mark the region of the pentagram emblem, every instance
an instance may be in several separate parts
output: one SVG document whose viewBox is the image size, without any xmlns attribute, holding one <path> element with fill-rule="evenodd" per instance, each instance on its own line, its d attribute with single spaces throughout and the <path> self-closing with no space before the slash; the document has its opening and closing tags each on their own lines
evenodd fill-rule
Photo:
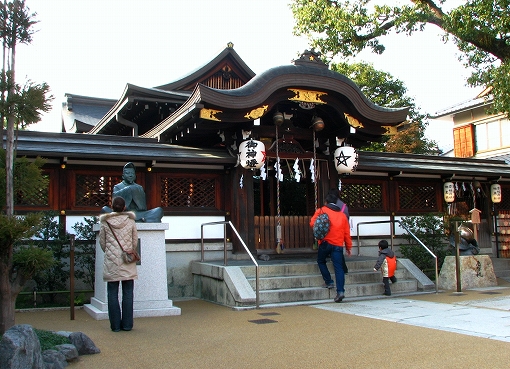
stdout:
<svg viewBox="0 0 510 369">
<path fill-rule="evenodd" d="M 348 166 L 347 161 L 347 160 L 351 158 L 351 156 L 345 156 L 343 151 L 340 151 L 340 155 L 334 158 L 338 159 L 337 160 L 337 166 L 343 165 L 347 167 Z"/>
</svg>

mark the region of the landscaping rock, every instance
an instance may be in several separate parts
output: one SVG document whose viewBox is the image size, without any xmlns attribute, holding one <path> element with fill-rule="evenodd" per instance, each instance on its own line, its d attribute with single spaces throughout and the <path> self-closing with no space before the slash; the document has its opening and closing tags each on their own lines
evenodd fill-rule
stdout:
<svg viewBox="0 0 510 369">
<path fill-rule="evenodd" d="M 42 357 L 45 365 L 44 369 L 60 369 L 64 368 L 68 366 L 65 355 L 63 353 L 56 350 L 46 350 L 42 353 Z"/>
<path fill-rule="evenodd" d="M 77 349 L 75 345 L 71 344 L 62 344 L 56 346 L 56 350 L 60 352 L 64 355 L 67 362 L 71 362 L 76 360 L 79 358 L 79 354 Z"/>
<path fill-rule="evenodd" d="M 69 335 L 70 342 L 77 348 L 79 355 L 96 354 L 101 352 L 95 345 L 91 339 L 82 332 L 74 332 Z"/>
<path fill-rule="evenodd" d="M 45 368 L 39 340 L 34 330 L 30 325 L 25 324 L 23 325 L 17 325 L 12 327 L 5 332 L 0 342 L 0 368 L 5 369 L 17 369 L 21 368 L 32 369 L 41 369 Z"/>
<path fill-rule="evenodd" d="M 79 359 L 79 355 L 92 354 L 96 354 L 100 352 L 91 339 L 82 332 L 66 332 L 60 331 L 59 334 L 68 337 L 72 344 L 64 344 L 56 346 L 56 350 L 46 350 L 42 353 L 39 340 L 32 326 L 28 325 L 16 325 L 5 332 L 0 342 L 0 369 L 58 369 L 67 367 L 68 363 Z"/>
</svg>

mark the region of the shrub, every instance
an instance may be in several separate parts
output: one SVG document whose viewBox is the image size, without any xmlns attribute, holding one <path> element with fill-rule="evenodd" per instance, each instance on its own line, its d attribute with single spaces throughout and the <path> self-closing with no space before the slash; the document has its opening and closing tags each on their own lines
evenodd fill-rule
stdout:
<svg viewBox="0 0 510 369">
<path fill-rule="evenodd" d="M 96 236 L 93 227 L 98 221 L 98 217 L 93 217 L 89 218 L 84 218 L 84 222 L 78 222 L 72 227 L 76 233 L 76 240 L 79 247 L 76 248 L 75 259 L 77 269 L 75 271 L 75 276 L 83 281 L 92 289 L 94 289 L 95 275 L 95 240 Z"/>
<path fill-rule="evenodd" d="M 64 336 L 60 335 L 53 332 L 44 330 L 34 329 L 36 334 L 39 339 L 41 347 L 41 351 L 43 351 L 56 348 L 55 346 L 63 344 L 71 344 L 70 339 Z"/>
<path fill-rule="evenodd" d="M 441 214 L 432 213 L 416 216 L 403 217 L 400 222 L 421 241 L 425 244 L 428 248 L 438 259 L 438 267 L 440 270 L 445 257 L 449 253 L 447 235 L 445 225 Z M 435 266 L 434 259 L 409 233 L 405 233 L 401 236 L 409 243 L 400 247 L 400 251 L 403 256 L 409 259 L 431 279 L 435 279 Z"/>
</svg>

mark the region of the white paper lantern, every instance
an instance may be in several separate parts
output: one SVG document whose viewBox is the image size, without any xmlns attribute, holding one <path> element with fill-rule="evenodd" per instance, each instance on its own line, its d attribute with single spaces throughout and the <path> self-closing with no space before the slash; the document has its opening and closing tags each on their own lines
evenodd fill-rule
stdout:
<svg viewBox="0 0 510 369">
<path fill-rule="evenodd" d="M 354 172 L 357 168 L 358 164 L 358 151 L 350 146 L 341 146 L 336 149 L 334 153 L 334 162 L 336 170 L 339 174 L 346 173 L 350 173 Z"/>
<path fill-rule="evenodd" d="M 240 154 L 239 152 L 240 162 L 241 166 L 246 169 L 260 169 L 264 164 L 266 156 L 265 149 L 265 145 L 260 141 L 251 139 L 245 141 L 240 144 Z"/>
<path fill-rule="evenodd" d="M 501 191 L 501 186 L 498 184 L 492 184 L 491 187 L 491 198 L 493 203 L 500 203 L 501 201 L 502 196 Z"/>
<path fill-rule="evenodd" d="M 444 188 L 444 198 L 447 203 L 451 203 L 455 201 L 455 196 L 454 183 L 452 182 L 445 182 L 444 185 L 443 190 Z"/>
</svg>

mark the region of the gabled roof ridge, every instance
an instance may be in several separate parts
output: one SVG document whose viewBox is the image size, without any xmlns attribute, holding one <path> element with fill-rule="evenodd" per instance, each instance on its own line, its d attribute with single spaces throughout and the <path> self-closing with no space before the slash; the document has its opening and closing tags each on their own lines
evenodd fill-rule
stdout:
<svg viewBox="0 0 510 369">
<path fill-rule="evenodd" d="M 213 68 L 229 55 L 236 61 L 246 74 L 252 78 L 255 76 L 255 72 L 253 72 L 233 48 L 233 45 L 230 41 L 225 48 L 210 61 L 179 79 L 173 82 L 158 86 L 153 87 L 157 89 L 168 90 L 176 90 L 207 73 L 207 71 Z"/>
<path fill-rule="evenodd" d="M 130 96 L 133 92 L 144 93 L 149 95 L 153 94 L 157 94 L 160 99 L 165 95 L 169 97 L 175 96 L 182 97 L 184 101 L 188 99 L 190 95 L 190 92 L 180 91 L 167 91 L 155 88 L 148 88 L 139 86 L 129 83 L 127 83 L 123 92 L 121 96 L 107 113 L 87 134 L 97 134 L 118 112 L 128 101 Z"/>
<path fill-rule="evenodd" d="M 205 87 L 199 84 L 195 88 L 186 102 L 179 107 L 175 112 L 151 129 L 139 137 L 152 138 L 156 138 L 164 132 L 168 127 L 172 125 L 177 118 L 187 114 L 192 111 L 194 106 L 201 100 L 201 95 L 200 86 Z"/>
<path fill-rule="evenodd" d="M 69 93 L 65 93 L 64 96 L 67 100 L 71 99 L 75 101 L 82 102 L 97 104 L 106 104 L 113 103 L 118 100 L 114 98 L 105 98 L 88 96 Z"/>
</svg>

